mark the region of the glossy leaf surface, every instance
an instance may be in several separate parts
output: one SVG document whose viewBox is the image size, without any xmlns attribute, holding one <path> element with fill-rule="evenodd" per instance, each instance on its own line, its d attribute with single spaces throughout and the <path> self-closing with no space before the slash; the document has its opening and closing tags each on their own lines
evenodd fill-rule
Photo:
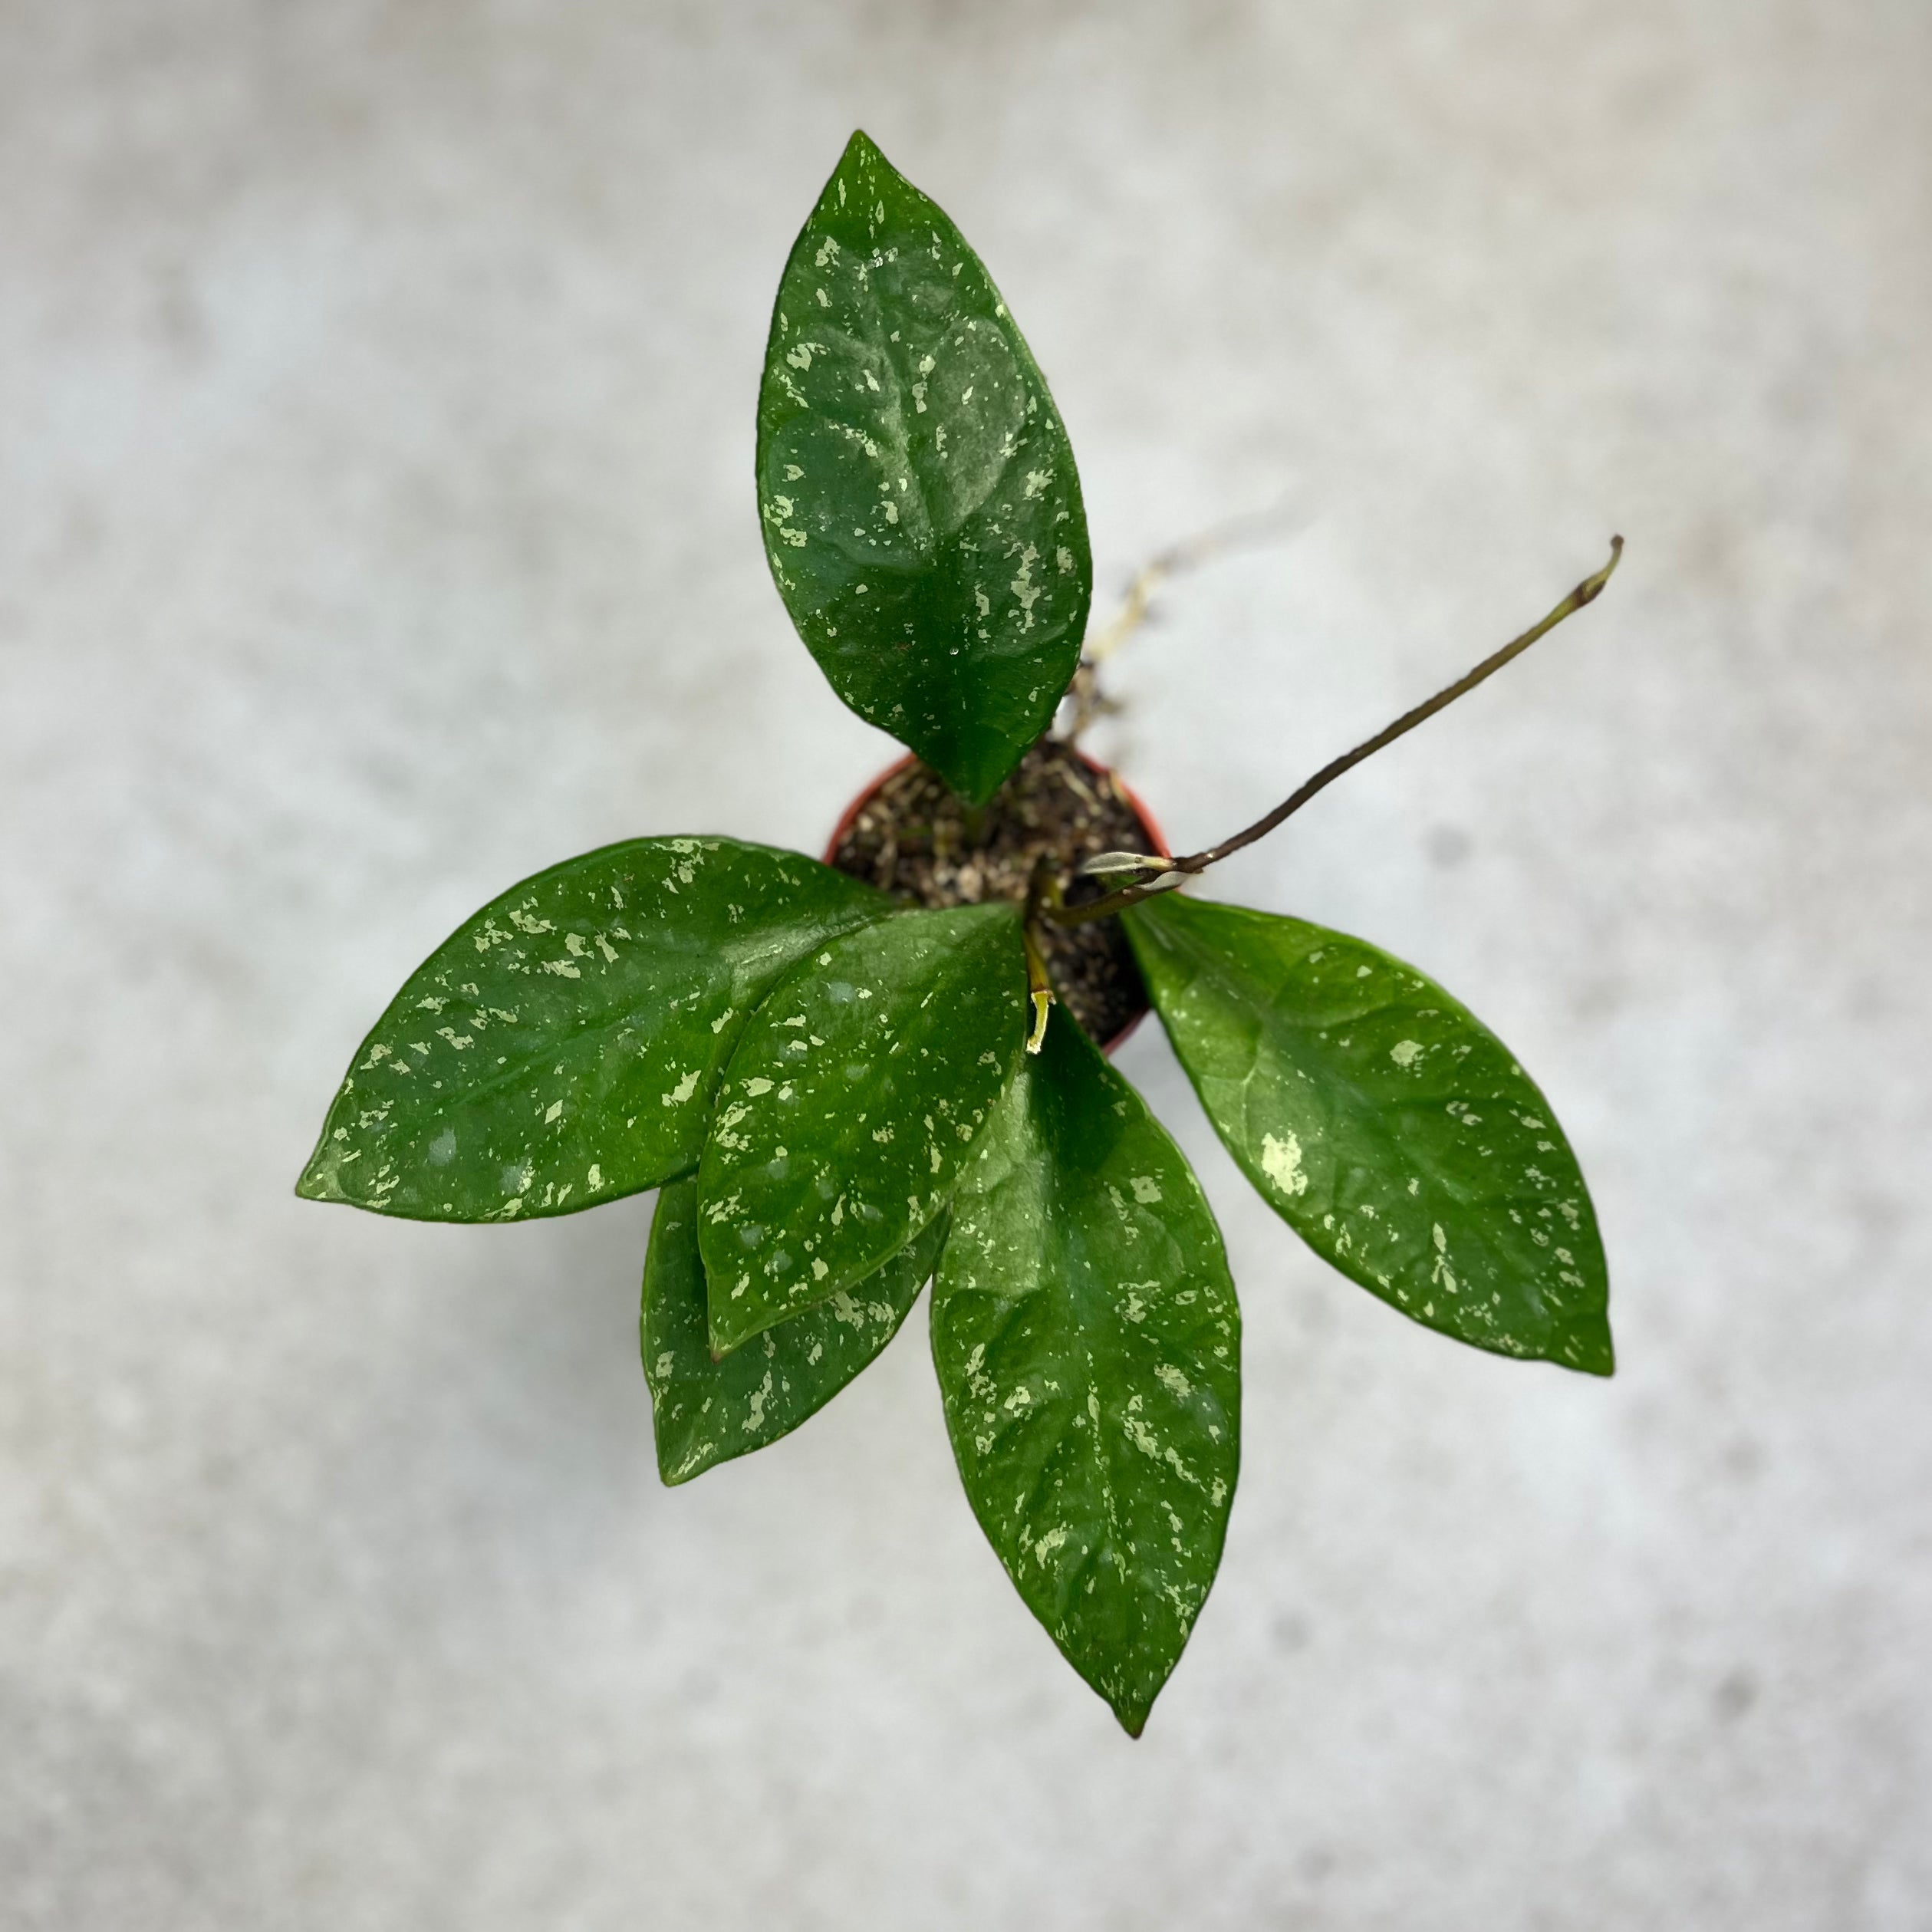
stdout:
<svg viewBox="0 0 1932 1932">
<path fill-rule="evenodd" d="M 701 1246 L 709 1285 L 711 1345 L 721 1353 L 864 1278 L 940 1213 L 1024 1043 L 1027 1008 L 1025 968 L 1017 907 L 1002 904 L 905 913 L 851 933 L 808 955 L 755 1013 L 726 1068 L 700 1170 Z"/>
<path fill-rule="evenodd" d="M 1084 510 L 1070 445 L 1041 374 L 992 281 L 950 220 L 857 133 L 793 247 L 775 304 L 759 401 L 756 477 L 769 567 L 795 624 L 838 694 L 857 714 L 900 739 L 970 801 L 984 801 L 1047 724 L 1077 665 L 1091 594 L 1091 561 Z"/>
<path fill-rule="evenodd" d="M 1219 1232 L 1190 1168 L 1138 1097 L 1063 1013 L 1054 1014 L 1041 1055 L 1024 1061 L 957 1194 L 933 1302 L 933 1346 L 954 1453 L 971 1506 L 1024 1600 L 1076 1668 L 1135 1736 L 1185 1644 L 1218 1566 L 1239 1466 L 1239 1316 Z"/>
<path fill-rule="evenodd" d="M 884 894 L 798 854 L 727 840 L 696 838 L 636 840 L 597 850 L 526 880 L 467 920 L 409 979 L 357 1052 L 297 1191 L 305 1196 L 415 1218 L 476 1222 L 569 1212 L 654 1185 L 694 1167 L 702 1149 L 716 1074 L 762 992 L 803 953 L 829 937 L 894 911 Z"/>
<path fill-rule="evenodd" d="M 720 1361 L 713 1359 L 708 1341 L 706 1285 L 698 1239 L 698 1183 L 690 1177 L 666 1186 L 656 1206 L 643 1278 L 640 1331 L 645 1376 L 651 1395 L 660 1476 L 668 1486 L 683 1483 L 714 1465 L 764 1447 L 791 1431 L 821 1408 L 879 1355 L 898 1329 L 933 1269 L 945 1234 L 944 1214 L 863 1281 L 769 1330 Z"/>
<path fill-rule="evenodd" d="M 1131 907 L 1124 917 L 1156 1008 L 1217 1132 L 1253 1183 L 1316 1251 L 1354 1279 L 1419 1321 L 1480 1348 L 1608 1375 L 1614 1364 L 1607 1316 L 1608 1275 L 1592 1206 L 1577 1163 L 1544 1098 L 1500 1042 L 1437 985 L 1370 945 L 1304 921 L 1170 895 Z"/>
</svg>

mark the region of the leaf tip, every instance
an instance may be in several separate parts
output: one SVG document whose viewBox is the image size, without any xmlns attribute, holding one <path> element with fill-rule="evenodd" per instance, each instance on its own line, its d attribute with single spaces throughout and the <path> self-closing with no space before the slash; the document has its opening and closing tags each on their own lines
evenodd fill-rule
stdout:
<svg viewBox="0 0 1932 1932">
<path fill-rule="evenodd" d="M 845 146 L 827 193 L 835 198 L 839 192 L 837 185 L 843 178 L 862 170 L 877 170 L 894 182 L 904 179 L 874 139 L 862 128 L 854 128 Z"/>
<path fill-rule="evenodd" d="M 1581 1371 L 1606 1379 L 1614 1377 L 1616 1370 L 1615 1352 L 1611 1331 L 1606 1321 L 1577 1337 L 1578 1358 L 1573 1364 Z"/>
<path fill-rule="evenodd" d="M 769 1320 L 739 1331 L 728 1328 L 720 1328 L 709 1316 L 708 1311 L 705 1338 L 707 1351 L 713 1364 L 722 1363 L 740 1348 L 772 1324 Z"/>
<path fill-rule="evenodd" d="M 319 1152 L 307 1163 L 295 1185 L 294 1193 L 299 1199 L 326 1203 L 347 1203 L 350 1198 L 341 1187 L 334 1163 L 328 1160 L 324 1154 Z"/>
</svg>

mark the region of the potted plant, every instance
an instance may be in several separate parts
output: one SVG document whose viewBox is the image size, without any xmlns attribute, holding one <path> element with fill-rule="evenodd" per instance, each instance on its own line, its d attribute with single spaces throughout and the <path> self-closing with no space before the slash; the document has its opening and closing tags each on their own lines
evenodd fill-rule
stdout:
<svg viewBox="0 0 1932 1932">
<path fill-rule="evenodd" d="M 1238 1472 L 1240 1315 L 1214 1216 L 1177 1146 L 1101 1052 L 1150 1000 L 1221 1139 L 1268 1202 L 1320 1255 L 1404 1315 L 1478 1348 L 1610 1374 L 1605 1267 L 1588 1191 L 1549 1104 L 1501 1042 L 1428 978 L 1365 943 L 1297 920 L 1198 900 L 1174 890 L 1275 827 L 1331 779 L 1482 680 L 1602 590 L 1619 550 L 1530 630 L 1216 847 L 1174 857 L 1131 794 L 1051 729 L 1071 688 L 1077 722 L 1091 711 L 1089 545 L 1073 455 L 1046 385 L 992 280 L 950 220 L 856 133 L 790 253 L 771 326 L 758 415 L 758 499 L 772 577 L 800 634 L 842 699 L 913 754 L 857 801 L 822 863 L 799 853 L 709 836 L 638 838 L 572 859 L 515 886 L 462 924 L 409 979 L 355 1054 L 298 1191 L 394 1216 L 480 1223 L 563 1214 L 657 1187 L 640 1325 L 661 1475 L 676 1483 L 795 1428 L 879 1354 L 930 1279 L 932 1347 L 953 1450 L 969 1502 L 1027 1605 L 1134 1735 L 1181 1652 L 1216 1572 Z"/>
</svg>

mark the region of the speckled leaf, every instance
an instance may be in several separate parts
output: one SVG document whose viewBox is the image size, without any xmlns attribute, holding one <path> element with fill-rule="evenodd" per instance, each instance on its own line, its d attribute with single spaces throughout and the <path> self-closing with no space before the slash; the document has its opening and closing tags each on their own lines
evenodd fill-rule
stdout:
<svg viewBox="0 0 1932 1932">
<path fill-rule="evenodd" d="M 640 1329 L 644 1372 L 652 1398 L 656 1448 L 661 1478 L 668 1486 L 683 1483 L 709 1467 L 775 1442 L 816 1413 L 879 1355 L 898 1329 L 933 1270 L 945 1236 L 944 1213 L 860 1283 L 772 1328 L 720 1361 L 711 1356 L 707 1335 L 706 1282 L 698 1241 L 698 1183 L 690 1177 L 665 1187 L 657 1204 L 644 1271 Z"/>
<path fill-rule="evenodd" d="M 1071 448 L 1043 378 L 991 279 L 951 221 L 856 133 L 788 258 L 775 305 L 759 400 L 757 476 L 766 551 L 778 587 L 801 635 L 838 694 L 859 715 L 901 739 L 970 801 L 984 801 L 1047 724 L 1077 665 L 1091 595 L 1091 560 L 1084 509 Z"/>
<path fill-rule="evenodd" d="M 711 1345 L 720 1354 L 867 1275 L 940 1212 L 1021 1052 L 1025 1029 L 1026 976 L 1017 907 L 1004 904 L 907 913 L 836 940 L 800 963 L 755 1013 L 726 1068 L 700 1170 L 701 1244 L 707 1277 Z"/>
<path fill-rule="evenodd" d="M 1344 1272 L 1416 1320 L 1479 1348 L 1607 1375 L 1613 1370 L 1606 1269 L 1591 1204 L 1578 1164 L 1546 1101 L 1501 1042 L 1448 994 L 1407 966 L 1359 940 L 1292 918 L 1167 896 L 1133 907 L 1124 919 L 1157 1009 L 1216 1129 L 1256 1187 L 1313 1248 Z"/>
<path fill-rule="evenodd" d="M 1191 1169 L 1139 1098 L 1064 1014 L 1054 1015 L 1041 1055 L 1024 1061 L 956 1195 L 932 1306 L 933 1346 L 955 1456 L 973 1510 L 1022 1597 L 1070 1661 L 1135 1736 L 1184 1647 L 1219 1562 L 1239 1463 L 1239 1315 L 1218 1230 Z"/>
<path fill-rule="evenodd" d="M 418 1219 L 477 1222 L 570 1212 L 657 1184 L 694 1166 L 701 1151 L 717 1071 L 761 995 L 800 954 L 831 936 L 893 913 L 892 902 L 857 881 L 798 854 L 716 838 L 628 841 L 579 857 L 522 882 L 466 921 L 410 979 L 357 1052 L 297 1190 L 304 1196 Z"/>
</svg>

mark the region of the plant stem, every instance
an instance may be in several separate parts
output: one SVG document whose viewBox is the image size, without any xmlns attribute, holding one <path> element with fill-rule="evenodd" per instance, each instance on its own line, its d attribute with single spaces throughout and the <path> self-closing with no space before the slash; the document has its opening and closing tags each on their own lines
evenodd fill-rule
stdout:
<svg viewBox="0 0 1932 1932">
<path fill-rule="evenodd" d="M 1614 535 L 1609 560 L 1601 569 L 1581 582 L 1540 620 L 1457 680 L 1397 719 L 1383 730 L 1325 765 L 1264 818 L 1218 844 L 1175 860 L 1170 870 L 1152 881 L 1133 885 L 1078 907 L 1042 909 L 1043 916 L 1060 924 L 1079 923 L 1108 917 L 1180 882 L 1180 875 L 1199 874 L 1221 859 L 1267 835 L 1336 778 L 1440 712 L 1499 670 L 1562 622 L 1591 602 L 1601 593 L 1621 557 L 1624 539 Z"/>
<path fill-rule="evenodd" d="M 1115 616 L 1107 626 L 1091 634 L 1066 696 L 1072 706 L 1068 725 L 1060 736 L 1068 743 L 1075 742 L 1100 714 L 1118 708 L 1100 693 L 1098 681 L 1098 668 L 1147 620 L 1155 591 L 1170 578 L 1193 571 L 1221 555 L 1248 545 L 1279 539 L 1291 531 L 1293 525 L 1286 503 L 1227 521 L 1157 554 L 1136 574 Z"/>
<path fill-rule="evenodd" d="M 1032 1027 L 1025 1045 L 1027 1054 L 1037 1055 L 1042 1048 L 1049 1012 L 1055 997 L 1045 960 L 1030 921 L 1022 927 L 1029 982 L 1029 994 L 1033 1012 Z"/>
</svg>

